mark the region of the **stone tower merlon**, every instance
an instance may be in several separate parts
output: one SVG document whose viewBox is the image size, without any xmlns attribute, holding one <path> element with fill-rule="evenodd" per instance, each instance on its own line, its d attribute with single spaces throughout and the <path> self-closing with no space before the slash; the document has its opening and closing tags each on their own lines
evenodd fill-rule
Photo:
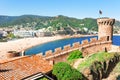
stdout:
<svg viewBox="0 0 120 80">
<path fill-rule="evenodd" d="M 99 18 L 97 19 L 98 29 L 98 39 L 105 38 L 108 40 L 106 41 L 112 41 L 113 33 L 113 26 L 115 22 L 115 19 L 105 18 Z"/>
</svg>

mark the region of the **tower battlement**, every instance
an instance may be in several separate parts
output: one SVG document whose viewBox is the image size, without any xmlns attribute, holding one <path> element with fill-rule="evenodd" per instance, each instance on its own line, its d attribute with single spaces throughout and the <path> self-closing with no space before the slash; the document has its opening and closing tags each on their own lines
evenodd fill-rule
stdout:
<svg viewBox="0 0 120 80">
<path fill-rule="evenodd" d="M 105 18 L 98 18 L 97 20 L 97 24 L 100 25 L 108 25 L 113 26 L 114 22 L 115 24 L 115 19 Z"/>
</svg>

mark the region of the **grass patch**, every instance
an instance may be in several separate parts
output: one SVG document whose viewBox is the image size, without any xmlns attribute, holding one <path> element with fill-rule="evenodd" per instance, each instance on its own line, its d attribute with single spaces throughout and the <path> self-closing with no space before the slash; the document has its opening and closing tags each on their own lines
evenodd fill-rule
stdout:
<svg viewBox="0 0 120 80">
<path fill-rule="evenodd" d="M 111 58 L 112 58 L 116 55 L 113 53 L 101 52 L 97 52 L 99 53 L 96 53 L 92 55 L 87 58 L 82 62 L 80 63 L 77 69 L 80 71 L 82 71 L 86 68 L 90 67 L 92 64 L 93 63 L 96 61 L 101 62 L 103 62 L 110 59 Z"/>
</svg>

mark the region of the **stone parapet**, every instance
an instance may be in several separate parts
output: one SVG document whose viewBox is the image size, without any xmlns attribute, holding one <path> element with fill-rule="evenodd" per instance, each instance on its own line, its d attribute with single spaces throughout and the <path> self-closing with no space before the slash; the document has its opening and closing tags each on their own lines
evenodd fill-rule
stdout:
<svg viewBox="0 0 120 80">
<path fill-rule="evenodd" d="M 86 40 L 83 40 L 81 43 L 81 44 L 78 42 L 72 44 L 74 45 L 70 46 L 70 44 L 67 45 L 63 47 L 63 49 L 60 47 L 55 49 L 53 53 L 52 50 L 46 51 L 45 55 L 43 55 L 44 57 L 44 59 L 49 60 L 53 59 L 52 60 L 54 59 L 56 62 L 56 58 L 61 57 L 61 61 L 64 55 L 67 55 L 65 57 L 69 55 L 69 53 L 75 50 L 81 50 L 83 52 L 83 56 L 86 56 L 90 54 L 95 53 L 99 51 L 107 51 L 105 50 L 109 51 L 111 48 L 112 42 L 110 41 L 97 40 L 97 38 L 91 38 L 90 41 Z"/>
</svg>

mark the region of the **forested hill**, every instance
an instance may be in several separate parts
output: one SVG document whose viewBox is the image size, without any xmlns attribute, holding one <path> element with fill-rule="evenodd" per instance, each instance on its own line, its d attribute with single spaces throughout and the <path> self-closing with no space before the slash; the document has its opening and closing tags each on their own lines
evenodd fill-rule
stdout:
<svg viewBox="0 0 120 80">
<path fill-rule="evenodd" d="M 59 28 L 57 29 L 62 28 L 68 27 L 77 28 L 88 28 L 90 30 L 97 30 L 97 24 L 96 19 L 90 18 L 78 19 L 65 16 L 59 15 L 60 16 L 51 17 L 45 16 L 29 15 L 24 15 L 20 16 L 0 16 L 0 27 L 6 27 L 18 25 L 22 25 L 22 26 L 26 27 L 27 24 L 27 27 L 29 23 L 29 27 L 33 27 L 34 25 L 35 29 L 45 28 L 50 27 L 50 26 L 54 28 Z M 120 26 L 120 22 L 118 20 L 116 24 L 114 25 L 119 26 Z"/>
</svg>

